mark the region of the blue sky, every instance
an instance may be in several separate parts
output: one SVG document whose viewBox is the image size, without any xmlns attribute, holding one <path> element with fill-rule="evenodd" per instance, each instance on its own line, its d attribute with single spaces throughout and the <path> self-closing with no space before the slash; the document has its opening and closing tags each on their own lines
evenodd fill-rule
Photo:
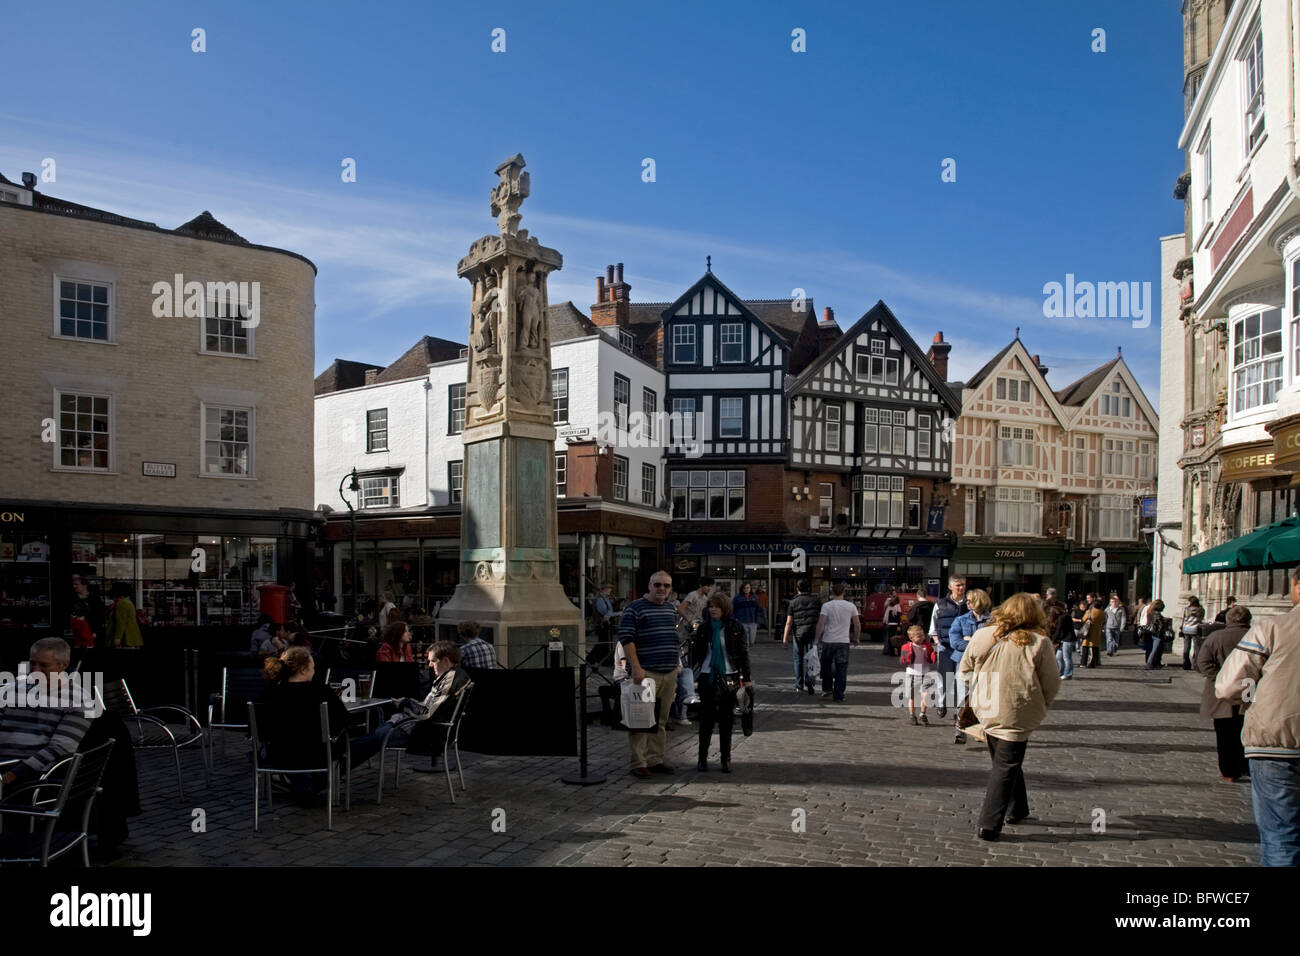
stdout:
<svg viewBox="0 0 1300 956">
<path fill-rule="evenodd" d="M 1159 237 L 1182 230 L 1182 205 L 1170 197 L 1184 160 L 1175 147 L 1182 120 L 1180 15 L 1173 0 L 1063 3 L 1054 0 L 779 3 L 708 3 L 151 3 L 30 5 L 10 21 L 0 73 L 7 94 L 0 108 L 0 171 L 12 179 L 53 156 L 58 174 L 48 193 L 174 227 L 205 209 L 251 241 L 298 251 L 318 264 L 316 369 L 341 356 L 385 365 L 423 334 L 465 340 L 470 290 L 454 268 L 474 238 L 496 229 L 486 203 L 495 164 L 522 151 L 533 181 L 521 225 L 566 257 L 549 295 L 588 310 L 605 264 L 622 260 L 634 301 L 673 300 L 699 277 L 709 254 L 716 274 L 743 298 L 776 298 L 802 287 L 847 327 L 882 297 L 923 347 L 940 328 L 954 345 L 950 377 L 964 379 L 1012 337 L 1016 326 L 1057 389 L 1123 350 L 1153 404 L 1158 404 Z M 1068 274 L 1091 281 L 1150 281 L 1157 298 L 1147 330 L 1122 319 L 1046 319 L 1042 286 Z M 356 158 L 357 182 L 342 183 L 340 162 Z M 191 52 L 193 28 L 206 30 L 207 53 Z M 791 51 L 793 29 L 806 30 L 807 53 Z M 1091 52 L 1093 28 L 1105 29 L 1106 53 Z M 956 159 L 956 183 L 940 181 L 945 158 Z M 645 157 L 656 160 L 656 182 L 641 181 Z M 506 30 L 506 52 L 489 49 L 497 27 Z"/>
</svg>

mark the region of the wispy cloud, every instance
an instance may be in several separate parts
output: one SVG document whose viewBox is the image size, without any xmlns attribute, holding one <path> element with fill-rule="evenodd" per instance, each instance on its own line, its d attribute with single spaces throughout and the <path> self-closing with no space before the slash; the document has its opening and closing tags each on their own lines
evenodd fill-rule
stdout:
<svg viewBox="0 0 1300 956">
<path fill-rule="evenodd" d="M 169 147 L 111 132 L 93 136 L 54 123 L 0 115 L 10 134 L 0 149 L 0 169 L 13 179 L 21 169 L 37 169 L 44 155 L 58 159 L 58 181 L 42 188 L 56 196 L 174 227 L 205 209 L 250 241 L 300 252 L 317 264 L 317 367 L 337 356 L 387 363 L 425 333 L 464 341 L 467 334 L 468 286 L 454 271 L 472 240 L 494 228 L 484 197 L 466 198 L 369 179 L 361 184 L 304 185 L 280 169 L 246 169 L 199 160 Z M 942 330 L 954 345 L 950 376 L 957 380 L 973 373 L 1020 328 L 1031 350 L 1066 354 L 1052 374 L 1053 382 L 1069 381 L 1108 359 L 1091 348 L 1076 358 L 1065 346 L 1072 336 L 1086 335 L 1091 343 L 1134 344 L 1130 361 L 1144 349 L 1127 323 L 1110 320 L 1048 320 L 1042 316 L 1042 297 L 963 285 L 936 275 L 913 272 L 806 241 L 753 242 L 703 231 L 562 215 L 530 204 L 525 206 L 523 226 L 565 255 L 565 268 L 550 280 L 551 301 L 571 300 L 585 310 L 594 299 L 594 279 L 613 258 L 623 260 L 637 301 L 673 301 L 704 269 L 704 256 L 712 254 L 714 271 L 740 294 L 752 298 L 782 298 L 801 288 L 820 305 L 833 305 L 843 328 L 883 298 L 925 348 L 933 331 Z M 1148 359 L 1158 354 L 1158 336 L 1149 336 Z M 1158 376 L 1158 359 L 1150 375 L 1133 362 L 1140 379 Z"/>
</svg>

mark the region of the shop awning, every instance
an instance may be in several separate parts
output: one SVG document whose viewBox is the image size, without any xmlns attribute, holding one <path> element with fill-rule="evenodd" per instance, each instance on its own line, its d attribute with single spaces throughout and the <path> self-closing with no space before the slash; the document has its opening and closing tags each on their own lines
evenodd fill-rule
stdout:
<svg viewBox="0 0 1300 956">
<path fill-rule="evenodd" d="M 1184 574 L 1261 570 L 1300 564 L 1300 517 L 1293 516 L 1249 533 L 1231 541 L 1184 559 L 1182 569 Z"/>
</svg>

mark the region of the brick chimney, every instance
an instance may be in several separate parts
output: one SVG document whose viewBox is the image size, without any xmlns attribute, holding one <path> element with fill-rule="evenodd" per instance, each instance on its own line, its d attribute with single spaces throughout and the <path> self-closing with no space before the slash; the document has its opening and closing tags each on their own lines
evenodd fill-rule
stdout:
<svg viewBox="0 0 1300 956">
<path fill-rule="evenodd" d="M 948 362 L 951 344 L 944 341 L 943 334 L 940 330 L 935 335 L 927 357 L 942 381 L 947 382 L 948 378 Z"/>
<path fill-rule="evenodd" d="M 1034 365 L 1040 374 L 1045 377 L 1049 369 L 1042 363 L 1038 354 L 1034 354 L 1032 358 Z"/>
<path fill-rule="evenodd" d="M 368 385 L 372 384 L 379 373 L 383 369 L 366 369 L 364 372 L 364 384 Z"/>
<path fill-rule="evenodd" d="M 827 306 L 824 310 L 823 324 L 830 324 L 835 322 L 835 318 L 833 310 L 831 307 Z"/>
<path fill-rule="evenodd" d="M 597 300 L 591 307 L 591 317 L 594 324 L 601 327 L 616 327 L 625 328 L 629 324 L 630 285 L 623 281 L 623 263 L 607 266 L 605 277 L 597 276 Z"/>
</svg>

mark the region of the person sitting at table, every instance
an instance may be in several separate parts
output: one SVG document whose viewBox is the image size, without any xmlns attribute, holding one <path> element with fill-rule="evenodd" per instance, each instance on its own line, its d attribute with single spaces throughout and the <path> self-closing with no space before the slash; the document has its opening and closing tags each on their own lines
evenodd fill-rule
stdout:
<svg viewBox="0 0 1300 956">
<path fill-rule="evenodd" d="M 291 646 L 291 636 L 287 626 L 273 622 L 271 626 L 272 636 L 262 642 L 259 652 L 262 657 L 278 657 Z"/>
<path fill-rule="evenodd" d="M 265 759 L 270 766 L 282 769 L 296 769 L 317 766 L 322 762 L 323 750 L 320 733 L 319 710 L 321 702 L 328 704 L 330 736 L 346 741 L 346 730 L 350 717 L 338 694 L 315 679 L 315 663 L 309 651 L 302 647 L 289 647 L 278 656 L 270 657 L 263 664 L 263 675 L 270 683 L 260 713 L 259 734 L 266 746 Z M 325 773 L 289 775 L 291 792 L 304 803 L 318 802 L 317 797 L 327 787 Z"/>
<path fill-rule="evenodd" d="M 465 668 L 486 669 L 498 669 L 502 667 L 492 645 L 480 637 L 480 625 L 474 621 L 461 621 L 457 629 L 460 642 L 461 664 Z"/>
<path fill-rule="evenodd" d="M 354 740 L 352 747 L 353 765 L 361 764 L 380 751 L 386 738 L 389 748 L 407 747 L 409 743 L 422 752 L 433 753 L 435 764 L 437 751 L 442 748 L 445 729 L 434 724 L 449 721 L 461 692 L 469 681 L 469 676 L 460 667 L 461 658 L 459 646 L 449 641 L 438 641 L 428 650 L 428 660 L 435 676 L 430 692 L 421 702 L 408 697 L 397 701 L 397 711 L 389 721 L 381 725 L 372 733 Z"/>
<path fill-rule="evenodd" d="M 410 646 L 411 636 L 407 623 L 400 621 L 396 621 L 387 625 L 382 632 L 381 642 L 376 654 L 375 663 L 402 662 L 414 662 L 414 656 Z"/>
<path fill-rule="evenodd" d="M 259 615 L 258 628 L 252 632 L 250 644 L 251 653 L 260 653 L 262 647 L 265 642 L 273 638 L 275 625 L 273 619 L 268 615 L 264 613 Z"/>
<path fill-rule="evenodd" d="M 12 688 L 11 706 L 0 706 L 0 761 L 18 761 L 6 767 L 0 777 L 4 785 L 33 780 L 56 762 L 73 754 L 90 727 L 90 715 L 99 711 L 96 701 L 84 699 L 81 684 L 72 680 L 63 685 L 55 676 L 67 671 L 72 649 L 62 638 L 50 637 L 37 640 L 29 649 L 30 673 Z"/>
</svg>

